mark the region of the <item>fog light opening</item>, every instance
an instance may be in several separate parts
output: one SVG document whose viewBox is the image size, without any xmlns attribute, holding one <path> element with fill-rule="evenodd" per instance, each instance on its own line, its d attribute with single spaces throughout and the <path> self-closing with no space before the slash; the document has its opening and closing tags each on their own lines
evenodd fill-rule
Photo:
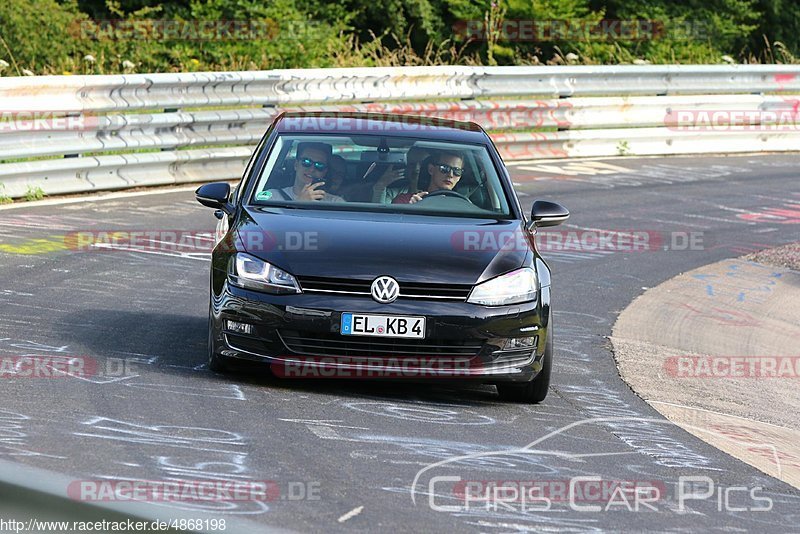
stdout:
<svg viewBox="0 0 800 534">
<path fill-rule="evenodd" d="M 253 331 L 253 325 L 245 323 L 235 322 L 237 321 L 226 320 L 226 329 L 230 331 L 235 333 L 240 334 L 252 335 Z"/>
<path fill-rule="evenodd" d="M 537 343 L 538 336 L 529 337 L 511 338 L 506 340 L 503 350 L 513 350 L 524 349 L 528 348 L 532 349 L 536 347 Z"/>
</svg>

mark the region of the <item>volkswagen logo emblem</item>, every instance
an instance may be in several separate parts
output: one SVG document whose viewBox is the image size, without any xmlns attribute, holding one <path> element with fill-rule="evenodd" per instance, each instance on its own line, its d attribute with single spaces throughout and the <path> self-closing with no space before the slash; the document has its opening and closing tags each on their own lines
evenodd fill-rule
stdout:
<svg viewBox="0 0 800 534">
<path fill-rule="evenodd" d="M 380 303 L 390 303 L 396 300 L 399 295 L 399 284 L 395 279 L 389 276 L 381 276 L 374 280 L 371 286 L 371 293 L 374 300 Z"/>
</svg>

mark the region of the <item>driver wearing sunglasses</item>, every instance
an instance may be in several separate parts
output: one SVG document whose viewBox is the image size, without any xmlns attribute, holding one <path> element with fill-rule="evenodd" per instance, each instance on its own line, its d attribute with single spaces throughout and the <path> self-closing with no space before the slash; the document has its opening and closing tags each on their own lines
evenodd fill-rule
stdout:
<svg viewBox="0 0 800 534">
<path fill-rule="evenodd" d="M 327 192 L 323 189 L 326 177 L 329 171 L 332 158 L 332 147 L 326 143 L 306 142 L 298 144 L 297 155 L 294 163 L 295 179 L 293 185 L 279 190 L 275 190 L 279 198 L 286 200 L 337 202 L 345 202 L 342 197 Z"/>
<path fill-rule="evenodd" d="M 457 153 L 441 152 L 437 152 L 432 155 L 426 169 L 429 176 L 428 184 L 423 182 L 424 178 L 420 176 L 420 186 L 424 189 L 415 193 L 407 193 L 399 195 L 393 200 L 393 203 L 415 203 L 420 201 L 428 194 L 436 191 L 445 190 L 453 190 L 463 174 L 463 156 Z"/>
</svg>

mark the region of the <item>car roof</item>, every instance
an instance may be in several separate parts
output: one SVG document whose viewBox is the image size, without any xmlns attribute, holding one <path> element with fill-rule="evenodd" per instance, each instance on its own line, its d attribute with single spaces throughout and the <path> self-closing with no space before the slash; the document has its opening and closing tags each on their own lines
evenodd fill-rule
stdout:
<svg viewBox="0 0 800 534">
<path fill-rule="evenodd" d="M 375 135 L 413 137 L 479 144 L 489 144 L 488 136 L 480 126 L 472 122 L 464 122 L 438 118 L 396 114 L 345 112 L 284 112 L 275 119 L 275 128 L 278 133 L 318 133 L 323 134 L 350 133 L 360 135 Z"/>
</svg>

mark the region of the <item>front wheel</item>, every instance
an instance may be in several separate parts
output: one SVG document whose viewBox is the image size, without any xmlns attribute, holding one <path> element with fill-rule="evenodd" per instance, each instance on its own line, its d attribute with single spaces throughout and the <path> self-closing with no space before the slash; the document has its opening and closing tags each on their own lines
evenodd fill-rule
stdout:
<svg viewBox="0 0 800 534">
<path fill-rule="evenodd" d="M 548 391 L 552 369 L 553 337 L 552 313 L 549 318 L 545 351 L 542 360 L 542 369 L 532 381 L 523 384 L 513 383 L 498 383 L 497 388 L 501 399 L 514 402 L 527 403 L 533 404 L 542 402 L 546 398 Z"/>
<path fill-rule="evenodd" d="M 213 319 L 211 310 L 209 307 L 208 332 L 208 340 L 207 344 L 208 356 L 208 367 L 212 372 L 219 373 L 223 373 L 230 369 L 227 358 L 218 354 L 217 353 L 213 335 Z"/>
</svg>

